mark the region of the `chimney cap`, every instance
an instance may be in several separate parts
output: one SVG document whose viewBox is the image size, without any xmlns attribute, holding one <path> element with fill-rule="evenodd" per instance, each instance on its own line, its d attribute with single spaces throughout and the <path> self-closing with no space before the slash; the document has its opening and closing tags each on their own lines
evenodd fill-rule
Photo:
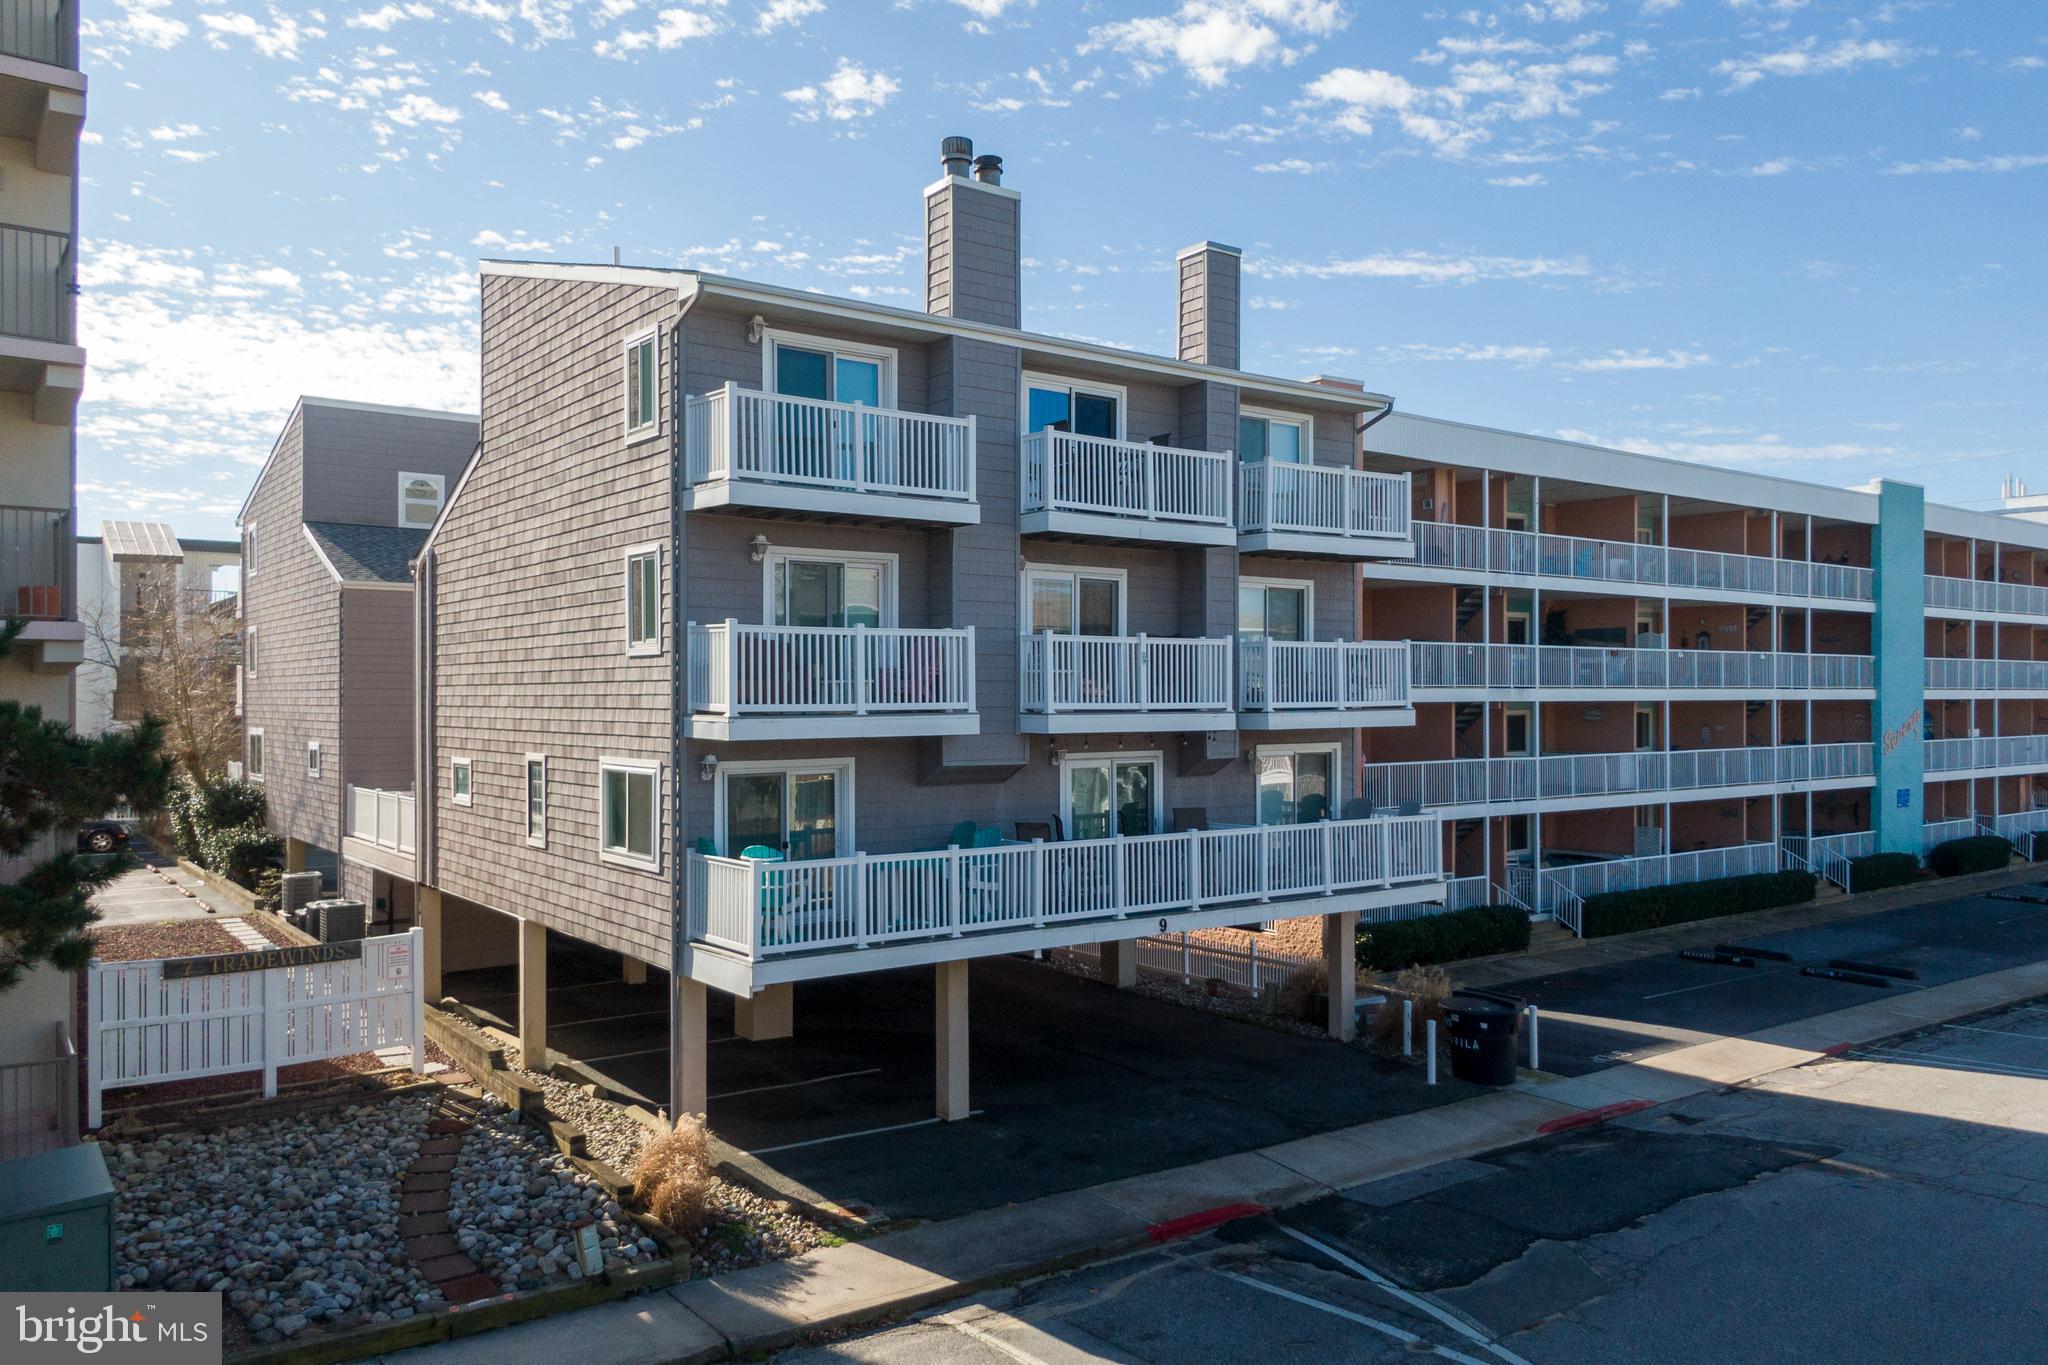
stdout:
<svg viewBox="0 0 2048 1365">
<path fill-rule="evenodd" d="M 1177 253 L 1176 259 L 1184 259 L 1192 255 L 1215 252 L 1241 258 L 1243 253 L 1241 248 L 1214 241 L 1204 241 L 1188 247 Z"/>
<path fill-rule="evenodd" d="M 973 144 L 970 138 L 958 135 L 942 138 L 941 149 L 942 169 L 945 175 L 965 177 L 968 173 L 969 164 L 973 156 Z"/>
<path fill-rule="evenodd" d="M 973 164 L 974 176 L 977 181 L 991 185 L 1000 185 L 1001 181 L 1002 159 L 999 155 L 985 154 L 974 157 Z"/>
</svg>

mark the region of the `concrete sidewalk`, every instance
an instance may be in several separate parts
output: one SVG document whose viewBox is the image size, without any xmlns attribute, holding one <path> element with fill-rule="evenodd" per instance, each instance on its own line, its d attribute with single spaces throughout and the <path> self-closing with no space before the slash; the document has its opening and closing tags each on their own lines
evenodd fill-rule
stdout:
<svg viewBox="0 0 2048 1365">
<path fill-rule="evenodd" d="M 708 1361 L 775 1349 L 811 1333 L 912 1311 L 1010 1281 L 1126 1251 L 1174 1233 L 1162 1224 L 1234 1205 L 1288 1206 L 1391 1175 L 1529 1140 L 1561 1122 L 1596 1122 L 1615 1107 L 1657 1104 L 1741 1083 L 1860 1045 L 2048 994 L 2048 962 L 2037 963 L 1878 1000 L 1741 1037 L 1719 1039 L 1567 1080 L 1535 1075 L 1504 1091 L 1246 1153 L 991 1210 L 550 1318 L 406 1351 L 388 1358 L 409 1365 L 557 1365 L 563 1360 L 589 1365 Z M 1887 907 L 1873 897 L 1860 902 L 1860 914 Z"/>
</svg>

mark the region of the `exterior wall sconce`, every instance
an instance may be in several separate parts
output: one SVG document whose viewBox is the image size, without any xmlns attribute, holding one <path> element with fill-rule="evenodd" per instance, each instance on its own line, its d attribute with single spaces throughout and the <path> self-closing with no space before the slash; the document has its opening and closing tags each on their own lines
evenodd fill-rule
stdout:
<svg viewBox="0 0 2048 1365">
<path fill-rule="evenodd" d="M 765 331 L 765 319 L 757 313 L 749 319 L 747 330 L 747 337 L 749 344 L 760 344 Z"/>
<path fill-rule="evenodd" d="M 771 544 L 764 534 L 756 534 L 749 543 L 750 557 L 753 562 L 758 564 L 764 561 Z"/>
<path fill-rule="evenodd" d="M 706 753 L 700 759 L 698 767 L 701 781 L 710 782 L 714 780 L 719 766 L 719 759 L 717 755 Z"/>
</svg>

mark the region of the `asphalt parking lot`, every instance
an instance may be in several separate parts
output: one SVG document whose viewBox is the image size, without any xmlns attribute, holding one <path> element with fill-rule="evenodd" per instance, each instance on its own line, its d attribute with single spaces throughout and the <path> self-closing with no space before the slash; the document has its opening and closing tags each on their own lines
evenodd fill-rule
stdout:
<svg viewBox="0 0 2048 1365">
<path fill-rule="evenodd" d="M 1415 1068 L 1381 1063 L 1360 1051 L 1202 1013 L 1073 977 L 1028 960 L 978 959 L 970 984 L 973 1118 L 952 1125 L 935 1122 L 932 972 L 921 968 L 806 983 L 796 988 L 794 1037 L 753 1043 L 732 1036 L 729 1006 L 714 992 L 710 1022 L 709 1119 L 714 1132 L 776 1183 L 896 1217 L 943 1217 L 1213 1158 L 1468 1097 L 1474 1089 L 1448 1080 L 1431 1090 Z M 559 939 L 550 942 L 550 1046 L 661 1104 L 666 1092 L 666 984 L 657 972 L 639 988 L 618 982 L 616 960 Z M 511 971 L 451 975 L 447 992 L 504 1018 L 515 1013 Z"/>
<path fill-rule="evenodd" d="M 1735 937 L 1733 943 L 1789 953 L 1791 961 L 1758 960 L 1752 968 L 1689 962 L 1674 953 L 1535 977 L 1498 986 L 1537 1005 L 1541 1014 L 1541 1065 L 1545 1071 L 1574 1076 L 1717 1037 L 1743 1034 L 1861 1003 L 1884 993 L 1919 989 L 2048 958 L 2048 891 L 2030 884 L 1999 894 L 2037 898 L 2005 899 L 1982 894 L 1876 913 L 1804 929 Z M 1911 970 L 1916 979 L 1875 987 L 1801 976 L 1801 966 L 1824 964 L 1833 958 L 1875 963 Z"/>
</svg>

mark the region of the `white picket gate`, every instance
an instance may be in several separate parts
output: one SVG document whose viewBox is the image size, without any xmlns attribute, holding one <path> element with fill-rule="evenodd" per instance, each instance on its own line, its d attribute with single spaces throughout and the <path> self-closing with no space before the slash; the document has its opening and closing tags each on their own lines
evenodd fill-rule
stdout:
<svg viewBox="0 0 2048 1365">
<path fill-rule="evenodd" d="M 423 946 L 422 930 L 413 930 L 320 949 L 359 947 L 359 956 L 205 975 L 166 975 L 165 966 L 178 958 L 90 964 L 87 983 L 87 1128 L 101 1127 L 103 1094 L 110 1089 L 260 1070 L 266 1097 L 276 1095 L 278 1067 L 396 1047 L 407 1047 L 415 1074 L 425 1069 L 423 1001 L 418 975 Z"/>
</svg>

